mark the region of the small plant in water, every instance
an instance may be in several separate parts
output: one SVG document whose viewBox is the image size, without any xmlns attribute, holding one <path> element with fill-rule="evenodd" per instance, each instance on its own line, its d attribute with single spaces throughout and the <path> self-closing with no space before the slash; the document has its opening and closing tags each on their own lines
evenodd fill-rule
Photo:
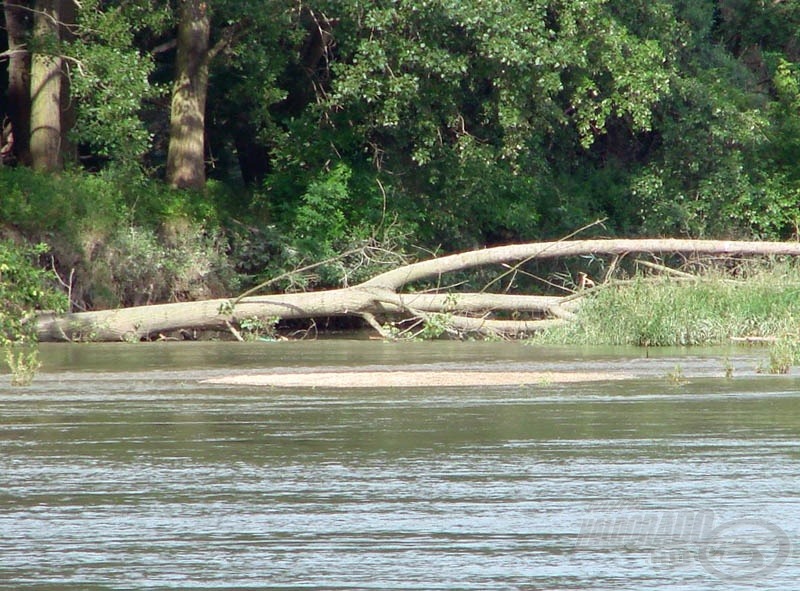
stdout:
<svg viewBox="0 0 800 591">
<path fill-rule="evenodd" d="M 724 375 L 726 379 L 732 378 L 734 373 L 734 367 L 732 363 L 728 357 L 724 357 L 723 364 Z"/>
<path fill-rule="evenodd" d="M 769 353 L 769 362 L 768 371 L 772 374 L 787 374 L 791 370 L 792 366 L 797 365 L 800 360 L 800 342 L 796 339 L 788 337 L 779 338 L 770 348 Z"/>
<path fill-rule="evenodd" d="M 276 326 L 279 320 L 278 316 L 265 319 L 254 316 L 243 319 L 240 323 L 242 333 L 242 337 L 247 341 L 271 341 L 276 339 Z"/>
<path fill-rule="evenodd" d="M 11 386 L 29 386 L 32 382 L 41 364 L 39 359 L 37 346 L 24 346 L 20 347 L 8 346 L 6 349 L 6 361 L 11 372 Z"/>
<path fill-rule="evenodd" d="M 672 383 L 676 385 L 682 385 L 687 383 L 681 365 L 677 364 L 672 371 L 667 373 L 666 378 Z"/>
</svg>

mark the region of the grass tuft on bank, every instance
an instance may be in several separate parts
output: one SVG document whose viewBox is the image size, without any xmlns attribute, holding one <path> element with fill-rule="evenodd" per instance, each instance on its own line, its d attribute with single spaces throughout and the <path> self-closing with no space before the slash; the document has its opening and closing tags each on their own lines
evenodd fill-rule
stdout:
<svg viewBox="0 0 800 591">
<path fill-rule="evenodd" d="M 735 337 L 768 337 L 784 342 L 800 342 L 800 265 L 795 262 L 770 262 L 737 269 L 736 277 L 718 270 L 704 273 L 693 280 L 638 275 L 632 279 L 609 284 L 587 298 L 578 311 L 575 320 L 538 334 L 534 339 L 536 343 L 590 345 L 680 346 L 725 344 Z"/>
</svg>

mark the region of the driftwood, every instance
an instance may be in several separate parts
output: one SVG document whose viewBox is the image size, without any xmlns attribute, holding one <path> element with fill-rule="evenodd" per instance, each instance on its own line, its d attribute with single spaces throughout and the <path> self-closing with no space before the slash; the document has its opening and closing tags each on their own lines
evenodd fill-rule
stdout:
<svg viewBox="0 0 800 591">
<path fill-rule="evenodd" d="M 38 319 L 39 341 L 85 340 L 110 341 L 152 339 L 173 331 L 210 329 L 225 331 L 249 318 L 308 319 L 341 316 L 360 316 L 385 337 L 390 337 L 375 317 L 415 318 L 424 323 L 435 317 L 452 331 L 513 335 L 529 333 L 569 319 L 578 298 L 574 296 L 563 298 L 551 296 L 480 293 L 402 293 L 402 288 L 416 281 L 435 279 L 446 273 L 487 265 L 515 263 L 572 256 L 623 256 L 629 253 L 648 253 L 727 256 L 800 255 L 800 243 L 660 239 L 622 240 L 583 240 L 520 244 L 470 251 L 409 264 L 380 274 L 355 286 L 324 291 L 244 297 L 238 300 L 219 299 L 55 315 L 41 315 Z M 526 320 L 502 320 L 489 317 L 495 311 L 528 313 L 538 319 Z"/>
</svg>

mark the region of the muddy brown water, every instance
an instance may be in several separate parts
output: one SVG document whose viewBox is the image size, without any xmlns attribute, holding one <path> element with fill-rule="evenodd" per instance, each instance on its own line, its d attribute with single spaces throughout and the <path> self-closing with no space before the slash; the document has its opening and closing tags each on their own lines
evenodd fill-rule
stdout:
<svg viewBox="0 0 800 591">
<path fill-rule="evenodd" d="M 800 531 L 800 377 L 756 375 L 767 354 L 759 349 L 700 350 L 544 349 L 512 343 L 386 343 L 363 341 L 322 341 L 297 343 L 188 343 L 45 346 L 43 372 L 31 388 L 9 388 L 7 376 L 0 385 L 0 589 L 131 589 L 792 589 L 800 577 L 797 536 Z M 631 379 L 445 386 L 381 384 L 359 388 L 254 386 L 201 383 L 221 376 L 361 372 L 509 373 L 631 375 Z M 725 366 L 734 366 L 734 378 L 725 378 Z"/>
</svg>

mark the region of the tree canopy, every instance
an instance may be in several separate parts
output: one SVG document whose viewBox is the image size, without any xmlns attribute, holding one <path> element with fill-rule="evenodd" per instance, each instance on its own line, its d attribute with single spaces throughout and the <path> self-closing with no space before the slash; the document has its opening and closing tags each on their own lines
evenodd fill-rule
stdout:
<svg viewBox="0 0 800 591">
<path fill-rule="evenodd" d="M 35 220 L 30 193 L 20 189 L 20 169 L 33 165 L 49 174 L 81 175 L 81 186 L 105 196 L 87 198 L 86 216 L 108 217 L 117 209 L 128 226 L 186 216 L 212 223 L 256 229 L 237 246 L 239 271 L 263 268 L 265 260 L 293 261 L 324 258 L 362 240 L 391 236 L 428 249 L 452 249 L 558 237 L 598 218 L 607 218 L 605 233 L 623 236 L 782 238 L 797 236 L 800 219 L 800 4 L 793 2 L 719 0 L 319 0 L 301 3 L 285 0 L 172 0 L 16 0 L 3 2 L 3 27 L 0 33 L 0 116 L 3 120 L 1 184 L 9 192 L 0 208 L 0 222 L 39 237 L 49 220 Z M 86 251 L 86 224 L 80 221 L 82 238 L 72 238 Z M 98 199 L 109 207 L 96 212 Z"/>
</svg>

